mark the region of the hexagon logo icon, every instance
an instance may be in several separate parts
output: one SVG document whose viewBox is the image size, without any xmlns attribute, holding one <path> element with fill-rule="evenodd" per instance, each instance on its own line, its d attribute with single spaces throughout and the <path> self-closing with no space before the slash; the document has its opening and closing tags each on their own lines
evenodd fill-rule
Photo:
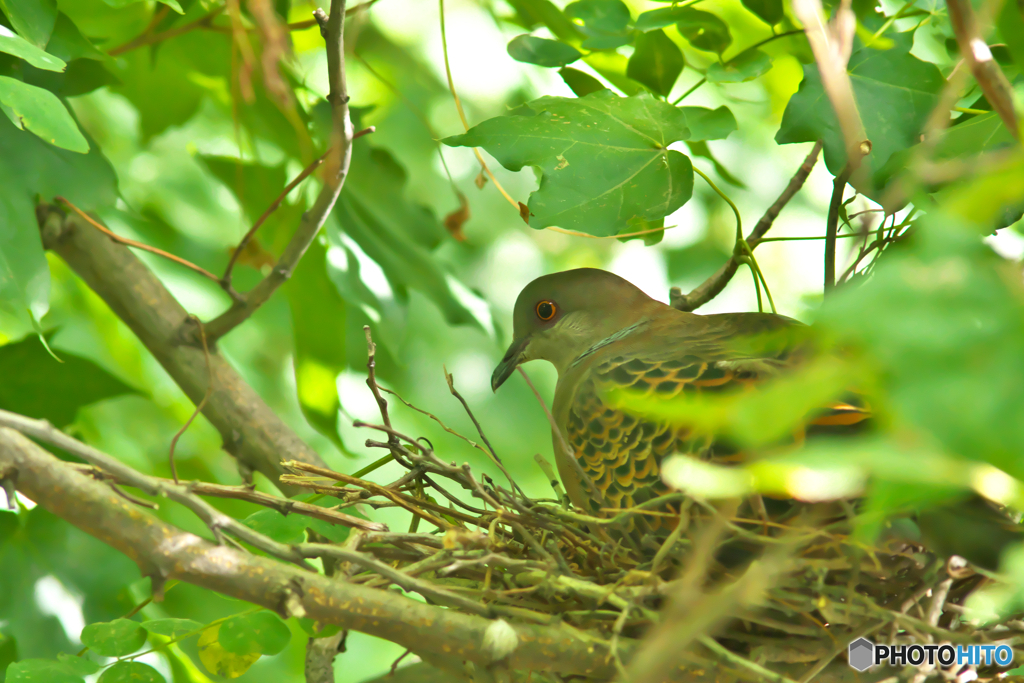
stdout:
<svg viewBox="0 0 1024 683">
<path fill-rule="evenodd" d="M 874 661 L 874 644 L 865 638 L 861 637 L 851 642 L 848 647 L 848 661 L 850 666 L 860 672 L 863 672 L 873 665 Z"/>
</svg>

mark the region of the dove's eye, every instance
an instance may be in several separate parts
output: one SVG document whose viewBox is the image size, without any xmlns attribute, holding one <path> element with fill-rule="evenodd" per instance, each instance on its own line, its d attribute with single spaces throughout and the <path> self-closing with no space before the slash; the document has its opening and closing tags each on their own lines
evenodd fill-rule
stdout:
<svg viewBox="0 0 1024 683">
<path fill-rule="evenodd" d="M 549 321 L 556 315 L 556 307 L 553 302 L 545 300 L 538 303 L 536 309 L 537 316 L 543 321 Z"/>
</svg>

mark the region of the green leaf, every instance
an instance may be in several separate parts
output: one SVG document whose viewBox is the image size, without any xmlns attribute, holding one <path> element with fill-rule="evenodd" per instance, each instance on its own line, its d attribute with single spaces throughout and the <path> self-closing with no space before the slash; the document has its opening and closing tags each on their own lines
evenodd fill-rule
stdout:
<svg viewBox="0 0 1024 683">
<path fill-rule="evenodd" d="M 77 656 L 62 652 L 57 655 L 57 661 L 69 671 L 79 675 L 87 676 L 94 674 L 99 671 L 102 667 L 99 663 L 87 658 Z"/>
<path fill-rule="evenodd" d="M 567 16 L 582 21 L 586 29 L 606 33 L 621 33 L 626 29 L 631 17 L 628 7 L 620 0 L 580 0 L 566 6 L 564 11 Z"/>
<path fill-rule="evenodd" d="M 670 93 L 684 66 L 683 54 L 673 41 L 661 29 L 641 34 L 636 41 L 636 48 L 628 61 L 627 76 L 643 84 L 656 93 L 666 97 Z"/>
<path fill-rule="evenodd" d="M 326 624 L 318 622 L 308 618 L 299 618 L 297 621 L 304 632 L 312 638 L 322 638 L 331 636 L 336 634 L 342 630 L 341 626 L 334 624 Z"/>
<path fill-rule="evenodd" d="M 146 641 L 147 636 L 146 632 L 139 623 L 128 619 L 115 619 L 114 621 L 89 624 L 83 630 L 81 636 L 82 643 L 99 655 L 110 657 L 120 657 L 128 655 L 139 650 Z"/>
<path fill-rule="evenodd" d="M 55 0 L 0 0 L 0 8 L 19 34 L 40 48 L 44 48 L 54 28 L 57 16 L 57 9 Z"/>
<path fill-rule="evenodd" d="M 9 33 L 5 27 L 0 26 L 0 52 L 6 53 L 22 59 L 37 68 L 52 71 L 63 71 L 67 66 L 65 62 L 57 57 L 37 47 L 28 41 L 13 33 Z"/>
<path fill-rule="evenodd" d="M 586 73 L 570 67 L 564 67 L 558 71 L 563 80 L 579 98 L 606 88 L 600 81 Z"/>
<path fill-rule="evenodd" d="M 693 184 L 692 167 L 686 155 L 666 149 L 672 143 L 689 137 L 683 112 L 646 94 L 623 99 L 606 90 L 578 98 L 541 97 L 507 115 L 485 121 L 465 134 L 444 139 L 445 145 L 483 147 L 510 170 L 517 171 L 528 165 L 537 168 L 543 173 L 539 189 L 530 196 L 531 226 L 541 228 L 553 225 L 601 236 L 619 234 L 623 224 L 636 217 L 652 222 L 667 216 L 690 199 Z"/>
<path fill-rule="evenodd" d="M 217 640 L 227 652 L 238 655 L 274 655 L 282 651 L 291 639 L 291 633 L 287 626 L 281 619 L 271 612 L 265 610 L 254 613 L 239 615 L 221 624 Z"/>
<path fill-rule="evenodd" d="M 299 514 L 285 515 L 273 509 L 262 509 L 246 517 L 242 522 L 248 527 L 276 541 L 287 544 L 295 544 L 303 541 L 307 520 Z"/>
<path fill-rule="evenodd" d="M 718 53 L 720 55 L 728 48 L 732 41 L 728 26 L 716 15 L 689 7 L 684 7 L 679 14 L 676 26 L 685 39 L 696 48 Z"/>
<path fill-rule="evenodd" d="M 48 198 L 60 194 L 87 210 L 114 203 L 116 196 L 116 177 L 110 166 L 96 148 L 85 156 L 49 145 L 30 133 L 17 130 L 6 117 L 0 116 L 0 212 L 0 268 L 0 308 L 11 313 L 28 327 L 47 312 L 49 292 L 49 269 L 44 256 L 34 209 L 34 199 L 38 194 Z"/>
<path fill-rule="evenodd" d="M 611 50 L 629 44 L 633 41 L 633 36 L 627 33 L 626 34 L 604 35 L 590 36 L 581 43 L 581 47 L 590 50 Z"/>
<path fill-rule="evenodd" d="M 51 660 L 35 659 L 27 659 L 11 664 L 6 670 L 6 683 L 84 683 L 83 676 L 70 671 L 65 665 Z"/>
<path fill-rule="evenodd" d="M 200 622 L 189 619 L 174 618 L 153 619 L 142 623 L 141 625 L 147 632 L 158 635 L 174 638 L 181 636 L 187 633 L 196 632 L 200 630 L 203 626 Z"/>
<path fill-rule="evenodd" d="M 718 83 L 733 83 L 750 81 L 757 78 L 770 70 L 772 65 L 770 56 L 758 49 L 751 49 L 740 53 L 723 64 L 718 62 L 711 64 L 708 68 L 706 75 L 709 82 Z"/>
<path fill-rule="evenodd" d="M 646 31 L 667 27 L 688 16 L 687 7 L 665 7 L 641 13 L 638 17 L 635 25 L 637 30 Z"/>
<path fill-rule="evenodd" d="M 555 40 L 546 39 L 524 34 L 513 38 L 508 44 L 507 49 L 509 56 L 518 61 L 545 67 L 562 67 L 577 60 L 583 55 L 573 47 Z"/>
<path fill-rule="evenodd" d="M 925 121 L 938 101 L 938 94 L 946 82 L 934 64 L 922 61 L 908 53 L 913 37 L 906 34 L 896 34 L 893 39 L 897 46 L 890 50 L 859 49 L 852 54 L 848 69 L 861 116 L 872 150 L 866 159 L 874 171 L 884 166 L 892 154 L 916 144 Z M 822 86 L 819 72 L 815 65 L 805 65 L 804 78 L 798 91 L 789 101 L 775 140 L 781 144 L 824 140 L 824 157 L 829 171 L 837 176 L 846 164 L 845 147 L 838 122 Z M 861 186 L 860 191 L 876 196 L 881 188 Z"/>
<path fill-rule="evenodd" d="M 334 442 L 341 450 L 345 450 L 338 434 L 339 398 L 336 383 L 337 377 L 345 368 L 346 303 L 329 278 L 327 270 L 327 250 L 319 240 L 314 240 L 285 286 L 292 315 L 292 329 L 295 348 L 294 365 L 297 393 L 302 411 L 311 425 Z"/>
<path fill-rule="evenodd" d="M 0 346 L 0 377 L 5 378 L 0 384 L 0 408 L 47 420 L 60 429 L 73 422 L 80 407 L 120 395 L 140 392 L 112 375 L 92 361 L 67 352 L 60 352 L 61 363 L 54 360 L 36 337 L 28 337 L 18 342 Z"/>
<path fill-rule="evenodd" d="M 19 659 L 18 654 L 17 640 L 14 637 L 0 633 L 0 671 L 8 672 L 8 667 Z"/>
<path fill-rule="evenodd" d="M 128 661 L 121 661 L 106 669 L 98 679 L 98 683 L 165 683 L 164 677 L 151 666 L 142 662 Z"/>
<path fill-rule="evenodd" d="M 737 123 L 733 114 L 725 105 L 713 110 L 702 107 L 680 107 L 679 110 L 685 115 L 686 125 L 690 131 L 690 135 L 686 140 L 693 141 L 724 139 L 733 132 L 737 130 Z"/>
<path fill-rule="evenodd" d="M 769 25 L 773 26 L 781 22 L 784 17 L 783 5 L 782 0 L 741 0 L 743 5 L 749 10 Z"/>
<path fill-rule="evenodd" d="M 20 527 L 19 515 L 17 512 L 6 509 L 0 509 L 0 545 L 4 542 L 18 531 Z"/>
<path fill-rule="evenodd" d="M 1003 4 L 997 23 L 1000 34 L 1018 68 L 1024 71 L 1024 9 L 1015 0 Z"/>
<path fill-rule="evenodd" d="M 89 144 L 79 130 L 77 125 L 61 101 L 54 95 L 48 91 L 5 76 L 0 76 L 0 102 L 5 114 L 18 128 L 30 131 L 53 145 L 76 152 L 85 153 L 89 151 Z"/>
<path fill-rule="evenodd" d="M 57 18 L 53 32 L 45 48 L 48 53 L 69 63 L 77 59 L 86 59 L 100 61 L 107 61 L 111 58 L 95 47 L 81 32 L 68 16 L 62 13 Z"/>
<path fill-rule="evenodd" d="M 258 653 L 240 655 L 228 651 L 217 641 L 222 624 L 206 630 L 202 633 L 198 641 L 199 656 L 201 661 L 209 672 L 228 678 L 237 678 L 247 671 L 262 655 Z"/>
</svg>

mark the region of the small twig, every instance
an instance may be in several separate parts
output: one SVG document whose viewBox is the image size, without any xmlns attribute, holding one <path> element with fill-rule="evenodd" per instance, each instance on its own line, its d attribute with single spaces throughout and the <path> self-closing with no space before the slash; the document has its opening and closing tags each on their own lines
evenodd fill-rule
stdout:
<svg viewBox="0 0 1024 683">
<path fill-rule="evenodd" d="M 233 306 L 207 324 L 206 333 L 211 343 L 215 342 L 240 324 L 261 307 L 290 276 L 331 212 L 347 177 L 351 161 L 353 129 L 349 114 L 349 97 L 347 89 L 345 71 L 344 34 L 345 0 L 332 0 L 330 14 L 326 21 L 326 48 L 330 91 L 328 97 L 332 112 L 332 127 L 330 151 L 324 163 L 323 185 L 313 205 L 304 214 L 292 238 L 270 273 L 245 295 L 244 301 L 236 301 Z M 316 14 L 323 15 L 323 11 L 318 9 Z"/>
<path fill-rule="evenodd" d="M 300 173 L 296 178 L 291 181 L 258 219 L 240 241 L 238 245 L 233 251 L 220 282 L 223 287 L 237 300 L 238 296 L 231 287 L 232 271 L 239 257 L 260 227 L 279 206 L 291 191 L 317 169 L 323 163 L 330 152 L 329 148 L 322 156 L 315 160 Z"/>
<path fill-rule="evenodd" d="M 824 291 L 827 296 L 835 286 L 835 274 L 836 240 L 838 228 L 839 211 L 842 204 L 845 188 L 855 167 L 848 162 L 842 171 L 834 178 L 832 194 L 827 218 L 826 231 L 826 238 L 824 254 Z"/>
<path fill-rule="evenodd" d="M 412 650 L 407 649 L 404 653 L 394 660 L 394 661 L 391 665 L 389 672 L 389 676 L 394 676 L 395 673 L 400 662 L 406 657 L 412 653 Z"/>
<path fill-rule="evenodd" d="M 195 407 L 191 415 L 185 423 L 172 438 L 169 450 L 169 463 L 174 483 L 179 484 L 174 455 L 177 443 L 180 438 L 204 408 L 212 393 L 214 384 L 209 350 L 203 323 L 197 318 L 190 316 L 198 326 L 203 350 L 207 373 L 207 388 L 202 399 Z"/>
<path fill-rule="evenodd" d="M 489 451 L 489 456 L 507 478 L 514 491 L 518 492 L 523 499 L 527 499 L 526 495 L 510 475 L 491 444 L 484 433 L 482 428 L 479 422 L 476 418 L 467 402 L 455 388 L 453 375 L 449 374 L 446 368 L 443 368 L 446 381 L 451 394 L 457 398 L 460 402 L 476 428 L 479 435 Z"/>
<path fill-rule="evenodd" d="M 132 503 L 139 506 L 154 510 L 159 509 L 158 504 L 140 499 L 129 494 L 121 489 L 115 483 L 110 483 L 111 489 L 118 495 Z"/>
<path fill-rule="evenodd" d="M 180 264 L 218 283 L 220 278 L 205 269 L 182 258 L 160 249 L 118 235 L 102 225 L 68 200 L 60 195 L 53 200 L 64 204 L 88 223 L 118 243 L 146 251 Z"/>
<path fill-rule="evenodd" d="M 153 27 L 152 23 L 141 35 L 109 51 L 108 56 L 117 56 L 141 47 L 164 41 L 187 33 L 199 28 L 206 27 L 217 16 L 224 11 L 225 5 L 215 9 L 206 15 L 186 25 L 154 34 L 150 32 Z"/>
<path fill-rule="evenodd" d="M 746 238 L 746 242 L 752 250 L 758 245 L 782 210 L 802 187 L 817 162 L 823 143 L 818 140 L 776 201 L 771 205 Z M 672 288 L 670 292 L 670 302 L 673 307 L 685 311 L 693 311 L 710 301 L 721 292 L 737 272 L 739 263 L 733 256 L 715 273 L 688 294 L 683 295 L 679 288 Z"/>
</svg>

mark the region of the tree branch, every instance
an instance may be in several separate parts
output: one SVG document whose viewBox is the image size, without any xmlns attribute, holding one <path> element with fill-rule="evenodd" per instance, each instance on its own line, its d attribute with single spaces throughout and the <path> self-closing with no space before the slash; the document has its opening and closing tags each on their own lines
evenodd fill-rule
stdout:
<svg viewBox="0 0 1024 683">
<path fill-rule="evenodd" d="M 188 314 L 157 278 L 128 248 L 113 241 L 74 215 L 67 215 L 55 206 L 39 205 L 37 215 L 44 246 L 61 256 L 85 282 L 137 336 L 194 404 L 198 404 L 205 396 L 212 376 L 213 390 L 202 412 L 220 433 L 226 450 L 237 458 L 243 468 L 260 471 L 286 494 L 298 492 L 298 488 L 280 485 L 278 478 L 284 472 L 279 463 L 286 458 L 325 467 L 323 460 L 288 427 L 215 349 L 209 350 L 210 371 L 202 348 L 183 342 L 181 333 L 190 323 Z"/>
<path fill-rule="evenodd" d="M 332 130 L 330 151 L 324 165 L 322 176 L 323 186 L 312 207 L 304 213 L 298 228 L 276 264 L 268 275 L 229 309 L 206 324 L 206 334 L 214 343 L 249 317 L 272 296 L 276 289 L 288 279 L 332 210 L 347 176 L 351 160 L 351 147 L 354 133 L 349 114 L 349 97 L 345 78 L 344 35 L 345 0 L 331 0 L 331 13 L 325 23 L 321 21 L 322 9 L 314 13 L 325 36 L 330 91 L 328 97 L 332 110 Z"/>
<path fill-rule="evenodd" d="M 0 468 L 15 480 L 17 489 L 39 505 L 130 557 L 157 585 L 173 578 L 272 609 L 285 616 L 304 616 L 383 638 L 423 655 L 450 656 L 484 667 L 496 662 L 484 636 L 495 621 L 418 602 L 388 591 L 337 580 L 223 546 L 218 546 L 166 523 L 118 496 L 106 486 L 82 474 L 45 451 L 14 430 L 0 427 Z M 568 626 L 513 625 L 518 644 L 506 660 L 511 668 L 610 678 L 614 670 L 606 660 L 607 646 L 598 638 Z M 620 639 L 620 649 L 627 654 L 635 648 L 635 641 Z"/>
<path fill-rule="evenodd" d="M 1013 136 L 1018 139 L 1020 135 L 1012 97 L 1012 87 L 993 56 L 979 30 L 978 23 L 969 0 L 947 0 L 949 16 L 961 53 L 969 65 L 974 76 L 989 102 L 1000 117 Z"/>
<path fill-rule="evenodd" d="M 760 242 L 782 210 L 801 188 L 815 165 L 823 145 L 819 140 L 814 146 L 776 201 L 772 204 L 747 236 L 746 240 L 751 249 L 755 248 Z M 673 307 L 688 312 L 695 310 L 710 301 L 722 291 L 738 270 L 738 263 L 733 256 L 714 274 L 687 295 L 683 295 L 679 288 L 671 288 L 670 293 L 670 302 Z"/>
<path fill-rule="evenodd" d="M 824 291 L 827 295 L 835 286 L 835 269 L 836 241 L 838 230 L 839 211 L 842 205 L 845 188 L 854 169 L 852 164 L 848 162 L 840 174 L 834 178 L 833 187 L 827 219 L 824 259 Z"/>
</svg>

